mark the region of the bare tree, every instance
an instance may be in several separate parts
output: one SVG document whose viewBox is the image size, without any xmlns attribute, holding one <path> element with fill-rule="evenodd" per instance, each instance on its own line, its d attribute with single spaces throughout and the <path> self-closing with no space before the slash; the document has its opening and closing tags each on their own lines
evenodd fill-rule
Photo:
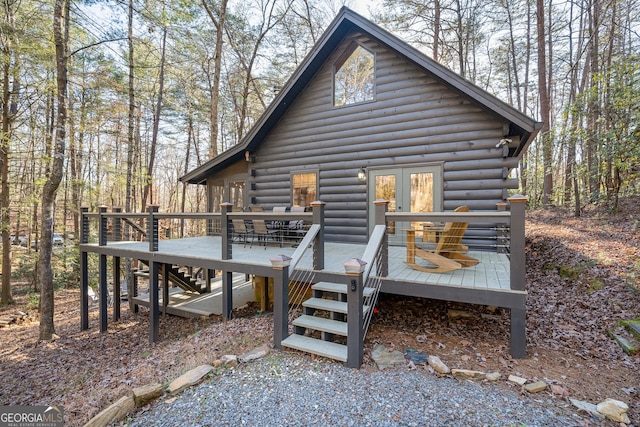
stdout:
<svg viewBox="0 0 640 427">
<path fill-rule="evenodd" d="M 66 128 L 67 112 L 66 108 L 67 96 L 67 72 L 69 29 L 69 5 L 68 0 L 56 0 L 54 6 L 53 29 L 56 57 L 57 114 L 56 118 L 55 141 L 53 149 L 53 156 L 49 173 L 42 192 L 41 230 L 42 236 L 39 255 L 41 288 L 40 299 L 40 317 L 39 340 L 50 340 L 55 332 L 53 319 L 54 315 L 54 303 L 53 272 L 51 262 L 54 214 L 54 204 L 58 188 L 63 176 L 63 170 L 66 140 Z"/>
<path fill-rule="evenodd" d="M 222 0 L 215 14 L 213 8 L 209 5 L 208 0 L 202 0 L 202 3 L 208 15 L 216 30 L 216 41 L 214 59 L 214 72 L 212 84 L 210 88 L 211 108 L 211 112 L 210 116 L 211 122 L 210 147 L 209 154 L 210 158 L 217 156 L 218 152 L 217 142 L 219 129 L 218 115 L 220 92 L 220 76 L 222 65 L 222 52 L 225 27 L 225 23 L 227 11 L 227 0 Z"/>
</svg>

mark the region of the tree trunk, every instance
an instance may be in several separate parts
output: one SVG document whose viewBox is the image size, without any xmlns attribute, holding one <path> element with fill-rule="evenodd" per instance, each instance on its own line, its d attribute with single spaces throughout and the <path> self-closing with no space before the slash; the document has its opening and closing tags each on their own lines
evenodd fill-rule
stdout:
<svg viewBox="0 0 640 427">
<path fill-rule="evenodd" d="M 153 202 L 153 193 L 152 189 L 153 185 L 153 172 L 158 138 L 160 118 L 161 117 L 164 86 L 164 73 L 166 54 L 166 47 L 167 29 L 166 25 L 163 29 L 163 33 L 160 68 L 159 75 L 159 84 L 158 95 L 154 118 L 152 133 L 152 138 L 147 169 L 146 180 L 142 201 L 142 207 L 143 211 L 146 210 L 147 201 Z"/>
<path fill-rule="evenodd" d="M 10 233 L 11 229 L 10 206 L 9 177 L 9 143 L 11 139 L 15 112 L 14 103 L 18 93 L 12 93 L 11 82 L 13 63 L 13 57 L 18 59 L 18 55 L 12 54 L 15 48 L 14 41 L 8 35 L 3 50 L 3 60 L 4 66 L 3 70 L 2 119 L 2 133 L 0 141 L 0 219 L 2 247 L 6 249 L 2 251 L 2 290 L 0 298 L 0 303 L 7 304 L 12 303 L 11 276 L 11 248 Z M 14 13 L 12 5 L 9 1 L 4 8 L 5 13 L 4 24 L 11 29 L 14 24 Z M 18 73 L 13 73 L 14 77 L 13 88 L 19 88 Z M 18 229 L 14 237 L 18 239 Z"/>
<path fill-rule="evenodd" d="M 40 299 L 40 317 L 39 340 L 50 340 L 55 332 L 53 319 L 54 315 L 54 301 L 53 274 L 51 261 L 54 212 L 54 204 L 57 191 L 63 175 L 66 135 L 66 128 L 67 66 L 68 22 L 69 17 L 67 0 L 56 0 L 54 7 L 53 29 L 56 57 L 57 114 L 55 140 L 50 171 L 43 188 L 42 200 L 41 237 L 39 257 L 41 290 Z"/>
<path fill-rule="evenodd" d="M 221 0 L 220 6 L 217 19 L 208 4 L 206 0 L 201 0 L 205 9 L 216 29 L 216 41 L 214 63 L 214 69 L 213 84 L 211 88 L 211 112 L 210 116 L 211 124 L 210 144 L 209 157 L 212 158 L 218 155 L 218 149 L 217 144 L 219 129 L 218 118 L 221 68 L 222 66 L 222 51 L 228 0 Z"/>
<path fill-rule="evenodd" d="M 553 156 L 552 143 L 549 133 L 550 127 L 550 105 L 548 93 L 547 78 L 546 51 L 545 26 L 544 0 L 537 0 L 537 33 L 538 55 L 538 78 L 540 102 L 540 114 L 543 125 L 540 132 L 540 136 L 542 144 L 544 177 L 543 178 L 543 207 L 549 207 L 551 203 L 553 190 L 552 165 Z"/>
</svg>

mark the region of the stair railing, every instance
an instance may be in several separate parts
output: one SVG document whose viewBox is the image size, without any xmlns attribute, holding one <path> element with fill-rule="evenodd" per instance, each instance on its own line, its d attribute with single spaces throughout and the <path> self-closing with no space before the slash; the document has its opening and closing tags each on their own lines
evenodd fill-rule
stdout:
<svg viewBox="0 0 640 427">
<path fill-rule="evenodd" d="M 291 283 L 309 284 L 315 282 L 315 269 L 296 270 L 296 267 L 308 250 L 313 248 L 312 243 L 320 231 L 320 224 L 312 224 L 292 256 L 290 267 L 290 284 L 289 289 L 293 290 L 293 294 L 289 297 L 290 305 L 288 314 L 290 319 L 296 316 L 300 307 L 306 287 L 302 285 L 292 287 Z"/>
<path fill-rule="evenodd" d="M 363 275 L 363 282 L 365 287 L 373 288 L 374 290 L 369 296 L 364 299 L 364 304 L 370 307 L 363 320 L 363 336 L 366 336 L 367 331 L 370 324 L 381 286 L 382 280 L 380 275 L 371 276 L 371 272 L 374 265 L 379 266 L 382 258 L 386 234 L 386 225 L 376 225 L 371 235 L 362 257 L 362 261 L 367 262 Z"/>
</svg>

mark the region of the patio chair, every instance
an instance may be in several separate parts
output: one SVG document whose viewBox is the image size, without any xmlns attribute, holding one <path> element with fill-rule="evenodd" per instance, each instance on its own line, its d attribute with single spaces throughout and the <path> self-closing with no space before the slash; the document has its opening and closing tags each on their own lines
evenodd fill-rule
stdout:
<svg viewBox="0 0 640 427">
<path fill-rule="evenodd" d="M 287 236 L 297 241 L 303 238 L 306 232 L 303 220 L 293 220 L 289 221 L 285 231 Z M 303 206 L 294 206 L 290 208 L 290 212 L 305 212 L 306 208 Z"/>
<path fill-rule="evenodd" d="M 258 237 L 259 242 L 263 238 L 265 250 L 269 239 L 276 241 L 276 237 L 280 234 L 280 230 L 274 229 L 269 229 L 266 224 L 265 220 L 252 220 L 253 226 L 253 235 Z M 252 248 L 253 239 L 250 246 Z"/>
<path fill-rule="evenodd" d="M 233 233 L 232 240 L 237 240 L 241 238 L 245 246 L 252 232 L 247 226 L 243 219 L 232 219 Z"/>
<path fill-rule="evenodd" d="M 456 270 L 465 267 L 469 267 L 477 265 L 480 261 L 467 255 L 468 247 L 461 243 L 464 234 L 468 226 L 468 222 L 447 222 L 439 232 L 435 243 L 417 243 L 415 237 L 415 230 L 407 230 L 407 265 L 416 270 L 431 273 L 442 273 Z M 425 266 L 419 265 L 414 261 L 417 256 L 434 266 Z M 453 212 L 469 212 L 468 206 L 460 206 Z"/>
</svg>

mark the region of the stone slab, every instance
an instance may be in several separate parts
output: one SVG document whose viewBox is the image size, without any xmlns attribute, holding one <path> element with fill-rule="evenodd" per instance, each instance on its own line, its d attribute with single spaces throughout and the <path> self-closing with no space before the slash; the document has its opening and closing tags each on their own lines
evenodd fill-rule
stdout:
<svg viewBox="0 0 640 427">
<path fill-rule="evenodd" d="M 128 414 L 132 412 L 135 408 L 135 402 L 131 393 L 122 397 L 99 413 L 88 422 L 84 427 L 104 427 L 110 425 L 115 421 L 123 419 Z"/>
<path fill-rule="evenodd" d="M 197 383 L 205 376 L 214 369 L 212 365 L 201 365 L 191 370 L 172 381 L 167 390 L 172 396 L 179 393 L 186 388 Z"/>
<path fill-rule="evenodd" d="M 159 397 L 164 393 L 164 389 L 162 385 L 158 383 L 154 383 L 138 387 L 133 389 L 133 395 L 136 406 L 139 407 L 143 406 Z"/>
</svg>

